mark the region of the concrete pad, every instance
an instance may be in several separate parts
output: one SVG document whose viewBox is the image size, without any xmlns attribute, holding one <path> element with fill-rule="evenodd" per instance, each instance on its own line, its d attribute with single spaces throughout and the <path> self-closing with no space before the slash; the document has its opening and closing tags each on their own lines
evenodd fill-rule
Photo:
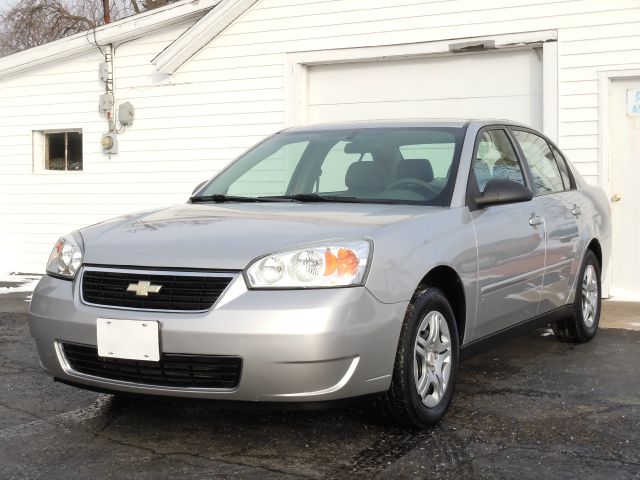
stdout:
<svg viewBox="0 0 640 480">
<path fill-rule="evenodd" d="M 602 308 L 600 324 L 600 328 L 618 328 L 634 330 L 640 330 L 640 302 L 626 302 L 610 300 L 605 300 L 602 304 Z"/>
</svg>

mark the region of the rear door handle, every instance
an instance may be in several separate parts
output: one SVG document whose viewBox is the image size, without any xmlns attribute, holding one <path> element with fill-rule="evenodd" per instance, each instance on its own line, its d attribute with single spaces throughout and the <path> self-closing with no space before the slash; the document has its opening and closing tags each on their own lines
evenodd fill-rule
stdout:
<svg viewBox="0 0 640 480">
<path fill-rule="evenodd" d="M 581 215 L 581 209 L 579 206 L 575 205 L 574 206 L 574 207 L 571 212 L 572 212 L 573 215 L 577 217 Z"/>
<path fill-rule="evenodd" d="M 543 218 L 540 216 L 533 214 L 532 214 L 529 220 L 529 224 L 532 226 L 538 226 L 542 224 L 543 222 Z"/>
</svg>

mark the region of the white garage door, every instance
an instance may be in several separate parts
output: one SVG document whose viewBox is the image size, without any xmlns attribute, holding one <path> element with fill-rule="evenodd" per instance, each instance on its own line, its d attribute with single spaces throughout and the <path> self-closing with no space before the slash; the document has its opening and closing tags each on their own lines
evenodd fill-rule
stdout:
<svg viewBox="0 0 640 480">
<path fill-rule="evenodd" d="M 312 123 L 358 120 L 404 118 L 504 118 L 519 121 L 536 128 L 542 128 L 542 54 L 540 49 L 462 54 L 428 58 L 312 66 L 309 70 L 308 121 Z"/>
</svg>

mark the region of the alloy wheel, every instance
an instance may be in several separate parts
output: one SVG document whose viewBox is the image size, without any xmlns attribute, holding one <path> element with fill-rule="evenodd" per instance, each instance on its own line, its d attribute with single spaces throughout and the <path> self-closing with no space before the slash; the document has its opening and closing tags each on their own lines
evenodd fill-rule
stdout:
<svg viewBox="0 0 640 480">
<path fill-rule="evenodd" d="M 596 271 L 593 265 L 589 264 L 585 269 L 582 281 L 582 316 L 584 324 L 587 328 L 591 328 L 594 323 L 597 311 L 599 296 L 598 280 Z"/>
<path fill-rule="evenodd" d="M 414 348 L 414 379 L 417 392 L 423 404 L 432 409 L 442 400 L 448 384 L 451 371 L 451 340 L 447 323 L 443 314 L 437 311 L 431 311 L 422 318 L 416 338 Z"/>
</svg>

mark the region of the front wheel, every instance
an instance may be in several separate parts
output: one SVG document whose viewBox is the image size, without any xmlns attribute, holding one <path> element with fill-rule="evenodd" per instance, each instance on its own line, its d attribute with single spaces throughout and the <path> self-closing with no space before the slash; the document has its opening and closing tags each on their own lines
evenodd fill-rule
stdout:
<svg viewBox="0 0 640 480">
<path fill-rule="evenodd" d="M 587 249 L 579 275 L 572 315 L 565 319 L 559 321 L 552 325 L 553 331 L 559 340 L 570 343 L 583 343 L 592 339 L 596 334 L 599 323 L 601 307 L 601 275 L 599 262 L 591 250 Z"/>
<path fill-rule="evenodd" d="M 380 400 L 383 407 L 394 422 L 401 425 L 422 428 L 434 425 L 442 418 L 450 405 L 454 390 L 458 367 L 459 345 L 456 321 L 450 304 L 442 292 L 435 288 L 427 288 L 415 297 L 408 309 L 403 322 L 390 389 L 384 394 Z"/>
</svg>

